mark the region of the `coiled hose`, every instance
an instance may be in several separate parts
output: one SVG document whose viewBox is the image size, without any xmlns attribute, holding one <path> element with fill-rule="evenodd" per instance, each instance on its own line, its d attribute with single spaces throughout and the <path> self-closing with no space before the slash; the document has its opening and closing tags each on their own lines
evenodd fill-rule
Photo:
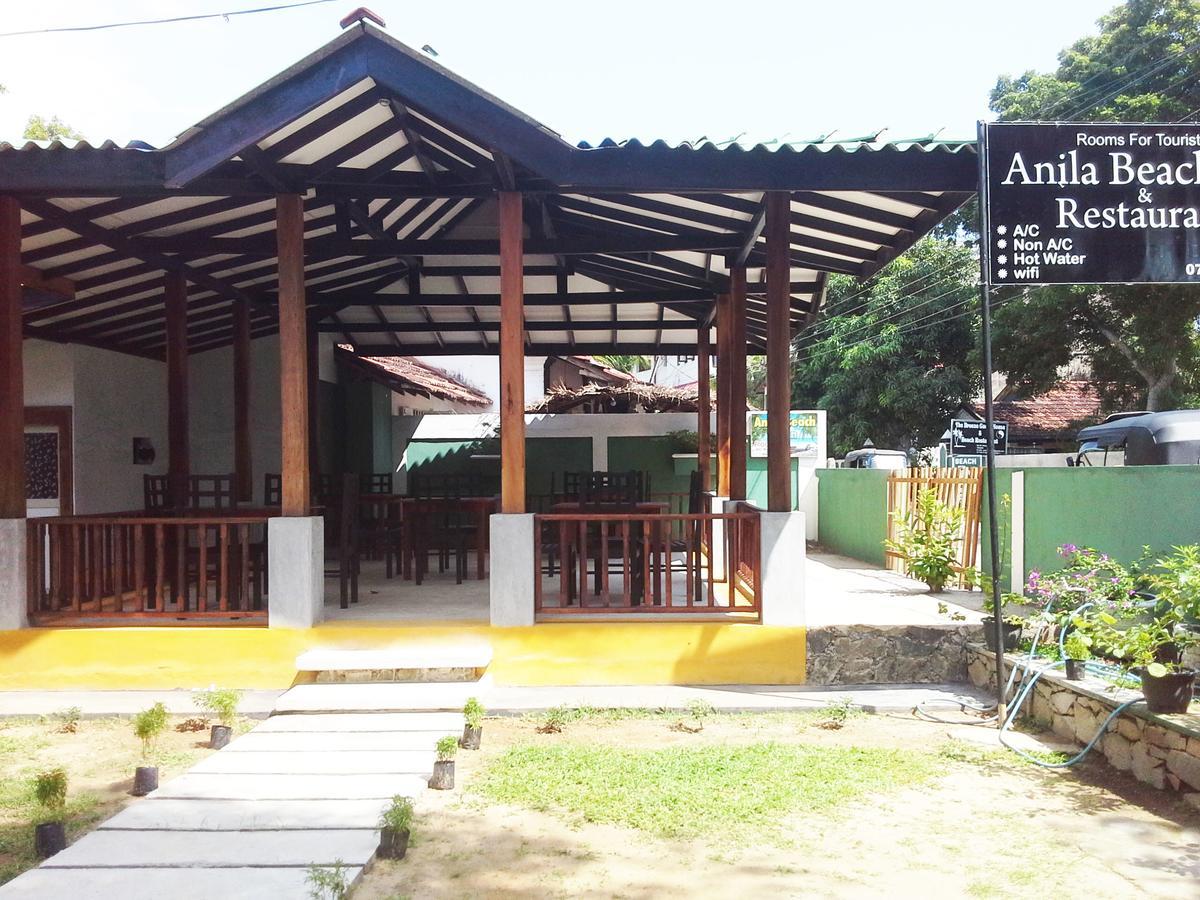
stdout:
<svg viewBox="0 0 1200 900">
<path fill-rule="evenodd" d="M 1005 691 L 1005 696 L 1012 692 L 1018 667 L 1023 673 L 1012 703 L 1008 707 L 1006 719 L 1001 725 L 998 737 L 1003 746 L 1027 761 L 1045 768 L 1056 769 L 1073 766 L 1082 761 L 1101 739 L 1114 719 L 1132 705 L 1144 699 L 1140 696 L 1125 701 L 1112 710 L 1099 727 L 1096 733 L 1077 754 L 1062 762 L 1051 762 L 1041 759 L 1009 743 L 1005 736 L 1012 726 L 1021 708 L 1043 674 L 1064 667 L 1066 659 L 1065 644 L 1066 629 L 1060 629 L 1058 644 L 1060 659 L 1034 672 L 1032 663 L 1036 658 L 1037 645 L 1043 629 L 1039 628 L 1034 634 L 1025 664 L 1011 669 Z M 919 702 L 914 709 L 914 714 L 926 720 L 946 724 L 990 725 L 998 720 L 998 704 L 983 705 L 964 700 L 947 700 L 935 699 Z M 966 723 L 954 722 L 935 716 L 924 707 L 934 703 L 948 704 L 963 710 L 982 714 L 977 721 Z M 1093 604 L 1086 603 L 1071 612 L 1072 618 Z"/>
</svg>

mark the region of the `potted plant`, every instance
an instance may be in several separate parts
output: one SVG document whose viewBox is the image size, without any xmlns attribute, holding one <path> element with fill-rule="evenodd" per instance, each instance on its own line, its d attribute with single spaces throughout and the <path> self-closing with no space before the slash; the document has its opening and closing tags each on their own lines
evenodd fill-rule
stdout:
<svg viewBox="0 0 1200 900">
<path fill-rule="evenodd" d="M 1066 655 L 1065 668 L 1065 675 L 1068 680 L 1082 680 L 1086 676 L 1085 665 L 1087 660 L 1091 658 L 1091 638 L 1077 628 L 1069 633 L 1064 642 L 1064 651 Z"/>
<path fill-rule="evenodd" d="M 1021 595 L 1011 592 L 1001 592 L 1000 597 L 1002 639 L 1004 652 L 1013 652 L 1018 649 L 1025 621 L 1023 617 L 1013 614 L 1004 614 L 1004 608 L 1022 603 L 1024 599 Z M 988 614 L 981 619 L 985 647 L 989 650 L 995 652 L 995 621 L 996 613 L 991 578 L 985 574 L 978 576 L 984 593 L 982 604 L 983 611 Z"/>
<path fill-rule="evenodd" d="M 1181 611 L 1179 607 L 1169 606 L 1158 610 L 1150 621 L 1138 621 L 1118 627 L 1118 619 L 1109 612 L 1101 611 L 1088 618 L 1094 644 L 1100 646 L 1141 678 L 1143 695 L 1150 713 L 1186 713 L 1193 695 L 1196 671 L 1183 666 L 1181 662 L 1183 650 L 1197 642 L 1198 635 L 1181 627 Z"/>
<path fill-rule="evenodd" d="M 201 709 L 215 716 L 219 722 L 211 726 L 210 745 L 212 749 L 219 750 L 228 744 L 232 735 L 232 727 L 236 719 L 237 710 L 241 697 L 239 690 L 210 688 L 209 690 L 198 693 L 195 698 L 196 705 Z"/>
<path fill-rule="evenodd" d="M 939 502 L 935 491 L 926 488 L 918 494 L 917 500 L 897 522 L 897 537 L 884 541 L 886 549 L 904 559 L 906 574 L 927 584 L 931 593 L 941 593 L 947 581 L 955 575 L 958 569 L 958 555 L 964 510 Z"/>
<path fill-rule="evenodd" d="M 429 782 L 431 788 L 439 790 L 448 790 L 453 789 L 455 781 L 455 758 L 458 747 L 458 741 L 452 736 L 444 736 L 436 742 L 436 760 L 433 767 L 433 772 Z"/>
<path fill-rule="evenodd" d="M 33 785 L 35 798 L 42 810 L 39 820 L 35 826 L 35 850 L 38 857 L 44 859 L 54 855 L 66 847 L 64 815 L 68 783 L 68 775 L 62 767 L 36 774 Z"/>
<path fill-rule="evenodd" d="M 148 760 L 159 736 L 165 730 L 167 723 L 167 710 L 161 702 L 135 715 L 133 722 L 134 732 L 142 743 L 142 761 Z M 131 793 L 135 796 L 143 796 L 158 788 L 158 766 L 144 765 L 136 767 L 133 787 Z"/>
<path fill-rule="evenodd" d="M 390 806 L 382 813 L 380 820 L 380 841 L 378 851 L 380 857 L 390 859 L 402 859 L 406 855 L 413 815 L 411 799 L 397 794 L 392 799 Z"/>
<path fill-rule="evenodd" d="M 460 744 L 464 749 L 478 750 L 481 745 L 482 722 L 486 711 L 484 707 L 476 697 L 470 697 L 465 703 L 463 713 L 465 722 L 463 734 Z"/>
</svg>

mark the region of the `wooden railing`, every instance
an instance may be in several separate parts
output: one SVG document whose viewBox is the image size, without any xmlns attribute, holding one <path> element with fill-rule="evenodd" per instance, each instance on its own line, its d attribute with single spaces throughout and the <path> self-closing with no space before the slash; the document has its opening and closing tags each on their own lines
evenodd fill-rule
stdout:
<svg viewBox="0 0 1200 900">
<path fill-rule="evenodd" d="M 629 613 L 742 613 L 757 616 L 759 611 L 758 544 L 759 518 L 756 511 L 740 511 L 720 514 L 655 513 L 572 513 L 535 515 L 535 612 L 539 615 Z M 714 577 L 714 560 L 705 549 L 713 545 L 715 524 L 721 522 L 728 547 L 736 547 L 738 577 L 733 588 Z"/>
<path fill-rule="evenodd" d="M 28 616 L 34 625 L 93 619 L 151 619 L 166 621 L 220 617 L 240 620 L 266 620 L 266 515 L 158 516 L 124 514 L 113 516 L 90 516 L 31 519 L 28 523 Z"/>
<path fill-rule="evenodd" d="M 744 501 L 738 501 L 735 511 L 739 516 L 726 525 L 726 555 L 728 571 L 732 577 L 731 589 L 746 598 L 757 597 L 761 559 L 758 508 Z M 752 527 L 745 526 L 747 521 L 754 522 Z"/>
</svg>

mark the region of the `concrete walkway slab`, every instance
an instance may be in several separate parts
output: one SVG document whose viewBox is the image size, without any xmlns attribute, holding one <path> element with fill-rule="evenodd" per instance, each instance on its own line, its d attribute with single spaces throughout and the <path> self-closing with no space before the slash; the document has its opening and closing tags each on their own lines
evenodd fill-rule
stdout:
<svg viewBox="0 0 1200 900">
<path fill-rule="evenodd" d="M 254 733 L 261 734 L 281 732 L 335 732 L 340 734 L 427 731 L 438 731 L 447 734 L 461 732 L 463 725 L 462 713 L 452 712 L 377 713 L 364 713 L 330 714 L 285 714 L 273 715 L 254 729 Z"/>
<path fill-rule="evenodd" d="M 33 716 L 43 715 L 78 706 L 83 717 L 122 716 L 136 714 L 159 702 L 165 705 L 169 713 L 183 715 L 201 715 L 194 702 L 195 691 L 189 690 L 100 690 L 96 691 L 0 691 L 0 717 Z M 276 701 L 285 692 L 281 690 L 248 690 L 243 692 L 239 710 L 240 714 L 252 718 L 265 718 L 274 708 Z"/>
<path fill-rule="evenodd" d="M 442 730 L 361 732 L 316 731 L 264 732 L 258 729 L 241 736 L 229 744 L 225 751 L 231 754 L 252 753 L 387 751 L 426 750 L 435 747 L 437 740 L 447 734 L 454 735 L 461 734 L 462 729 L 461 724 Z"/>
<path fill-rule="evenodd" d="M 351 800 L 189 800 L 149 797 L 131 805 L 100 826 L 99 830 L 126 830 L 245 831 L 319 829 L 374 829 L 381 813 L 390 801 L 381 799 Z"/>
<path fill-rule="evenodd" d="M 0 888 L 0 895 L 8 900 L 157 900 L 279 900 L 310 897 L 306 869 L 297 867 L 189 868 L 184 870 L 169 868 L 72 869 L 41 867 L 29 871 Z M 361 876 L 362 866 L 344 869 L 348 884 L 353 884 Z"/>
<path fill-rule="evenodd" d="M 159 789 L 153 796 L 163 798 L 257 800 L 301 800 L 386 799 L 396 795 L 414 797 L 427 787 L 427 779 L 412 774 L 364 775 L 258 775 L 202 774 L 189 772 L 173 780 Z"/>
<path fill-rule="evenodd" d="M 333 865 L 337 860 L 365 861 L 370 859 L 378 844 L 378 836 L 374 831 L 325 829 L 281 832 L 203 831 L 156 831 L 130 832 L 98 830 L 86 835 L 44 863 L 43 868 L 183 867 L 194 868 L 213 868 L 255 866 L 280 867 L 320 865 Z"/>
<path fill-rule="evenodd" d="M 368 683 L 356 684 L 334 683 L 299 685 L 290 689 L 277 700 L 275 708 L 276 713 L 333 713 L 439 711 L 460 711 L 468 698 L 481 695 L 487 688 L 481 683 Z"/>
<path fill-rule="evenodd" d="M 310 751 L 242 753 L 216 753 L 192 767 L 191 774 L 325 775 L 330 776 L 389 774 L 427 775 L 431 773 L 435 755 L 431 742 L 424 750 Z"/>
</svg>

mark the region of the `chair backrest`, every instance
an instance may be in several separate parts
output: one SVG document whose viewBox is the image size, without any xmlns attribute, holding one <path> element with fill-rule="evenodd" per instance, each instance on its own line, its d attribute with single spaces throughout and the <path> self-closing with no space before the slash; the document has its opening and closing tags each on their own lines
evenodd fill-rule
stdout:
<svg viewBox="0 0 1200 900">
<path fill-rule="evenodd" d="M 385 494 L 393 494 L 393 474 L 390 472 L 365 474 L 360 476 L 358 488 L 362 493 Z"/>
<path fill-rule="evenodd" d="M 632 471 L 628 472 L 591 472 L 583 483 L 580 493 L 580 502 L 588 504 L 632 504 L 640 502 L 644 499 L 644 490 L 645 480 L 642 472 Z"/>
<path fill-rule="evenodd" d="M 271 507 L 280 506 L 282 502 L 282 476 L 279 474 L 267 473 L 264 476 L 264 481 L 263 502 L 265 507 Z"/>
<path fill-rule="evenodd" d="M 352 473 L 345 473 L 342 478 L 338 528 L 339 544 L 339 558 L 344 561 L 350 558 L 355 552 L 357 548 L 358 508 L 358 491 L 360 484 L 357 476 Z"/>
<path fill-rule="evenodd" d="M 188 477 L 187 496 L 189 509 L 231 509 L 237 506 L 236 476 L 232 474 L 222 475 L 193 475 Z"/>
<path fill-rule="evenodd" d="M 691 514 L 697 514 L 710 512 L 710 510 L 704 508 L 705 493 L 700 471 L 698 470 L 693 470 L 690 475 L 689 483 L 688 502 L 687 512 Z"/>
<path fill-rule="evenodd" d="M 475 496 L 483 496 L 487 493 L 484 478 L 476 473 L 465 472 L 451 473 L 428 473 L 414 472 L 410 477 L 410 491 L 415 498 L 457 498 Z"/>
<path fill-rule="evenodd" d="M 159 475 L 146 474 L 143 479 L 144 493 L 144 508 L 147 512 L 170 509 L 172 505 L 172 493 L 170 489 L 170 476 L 165 474 Z"/>
</svg>

